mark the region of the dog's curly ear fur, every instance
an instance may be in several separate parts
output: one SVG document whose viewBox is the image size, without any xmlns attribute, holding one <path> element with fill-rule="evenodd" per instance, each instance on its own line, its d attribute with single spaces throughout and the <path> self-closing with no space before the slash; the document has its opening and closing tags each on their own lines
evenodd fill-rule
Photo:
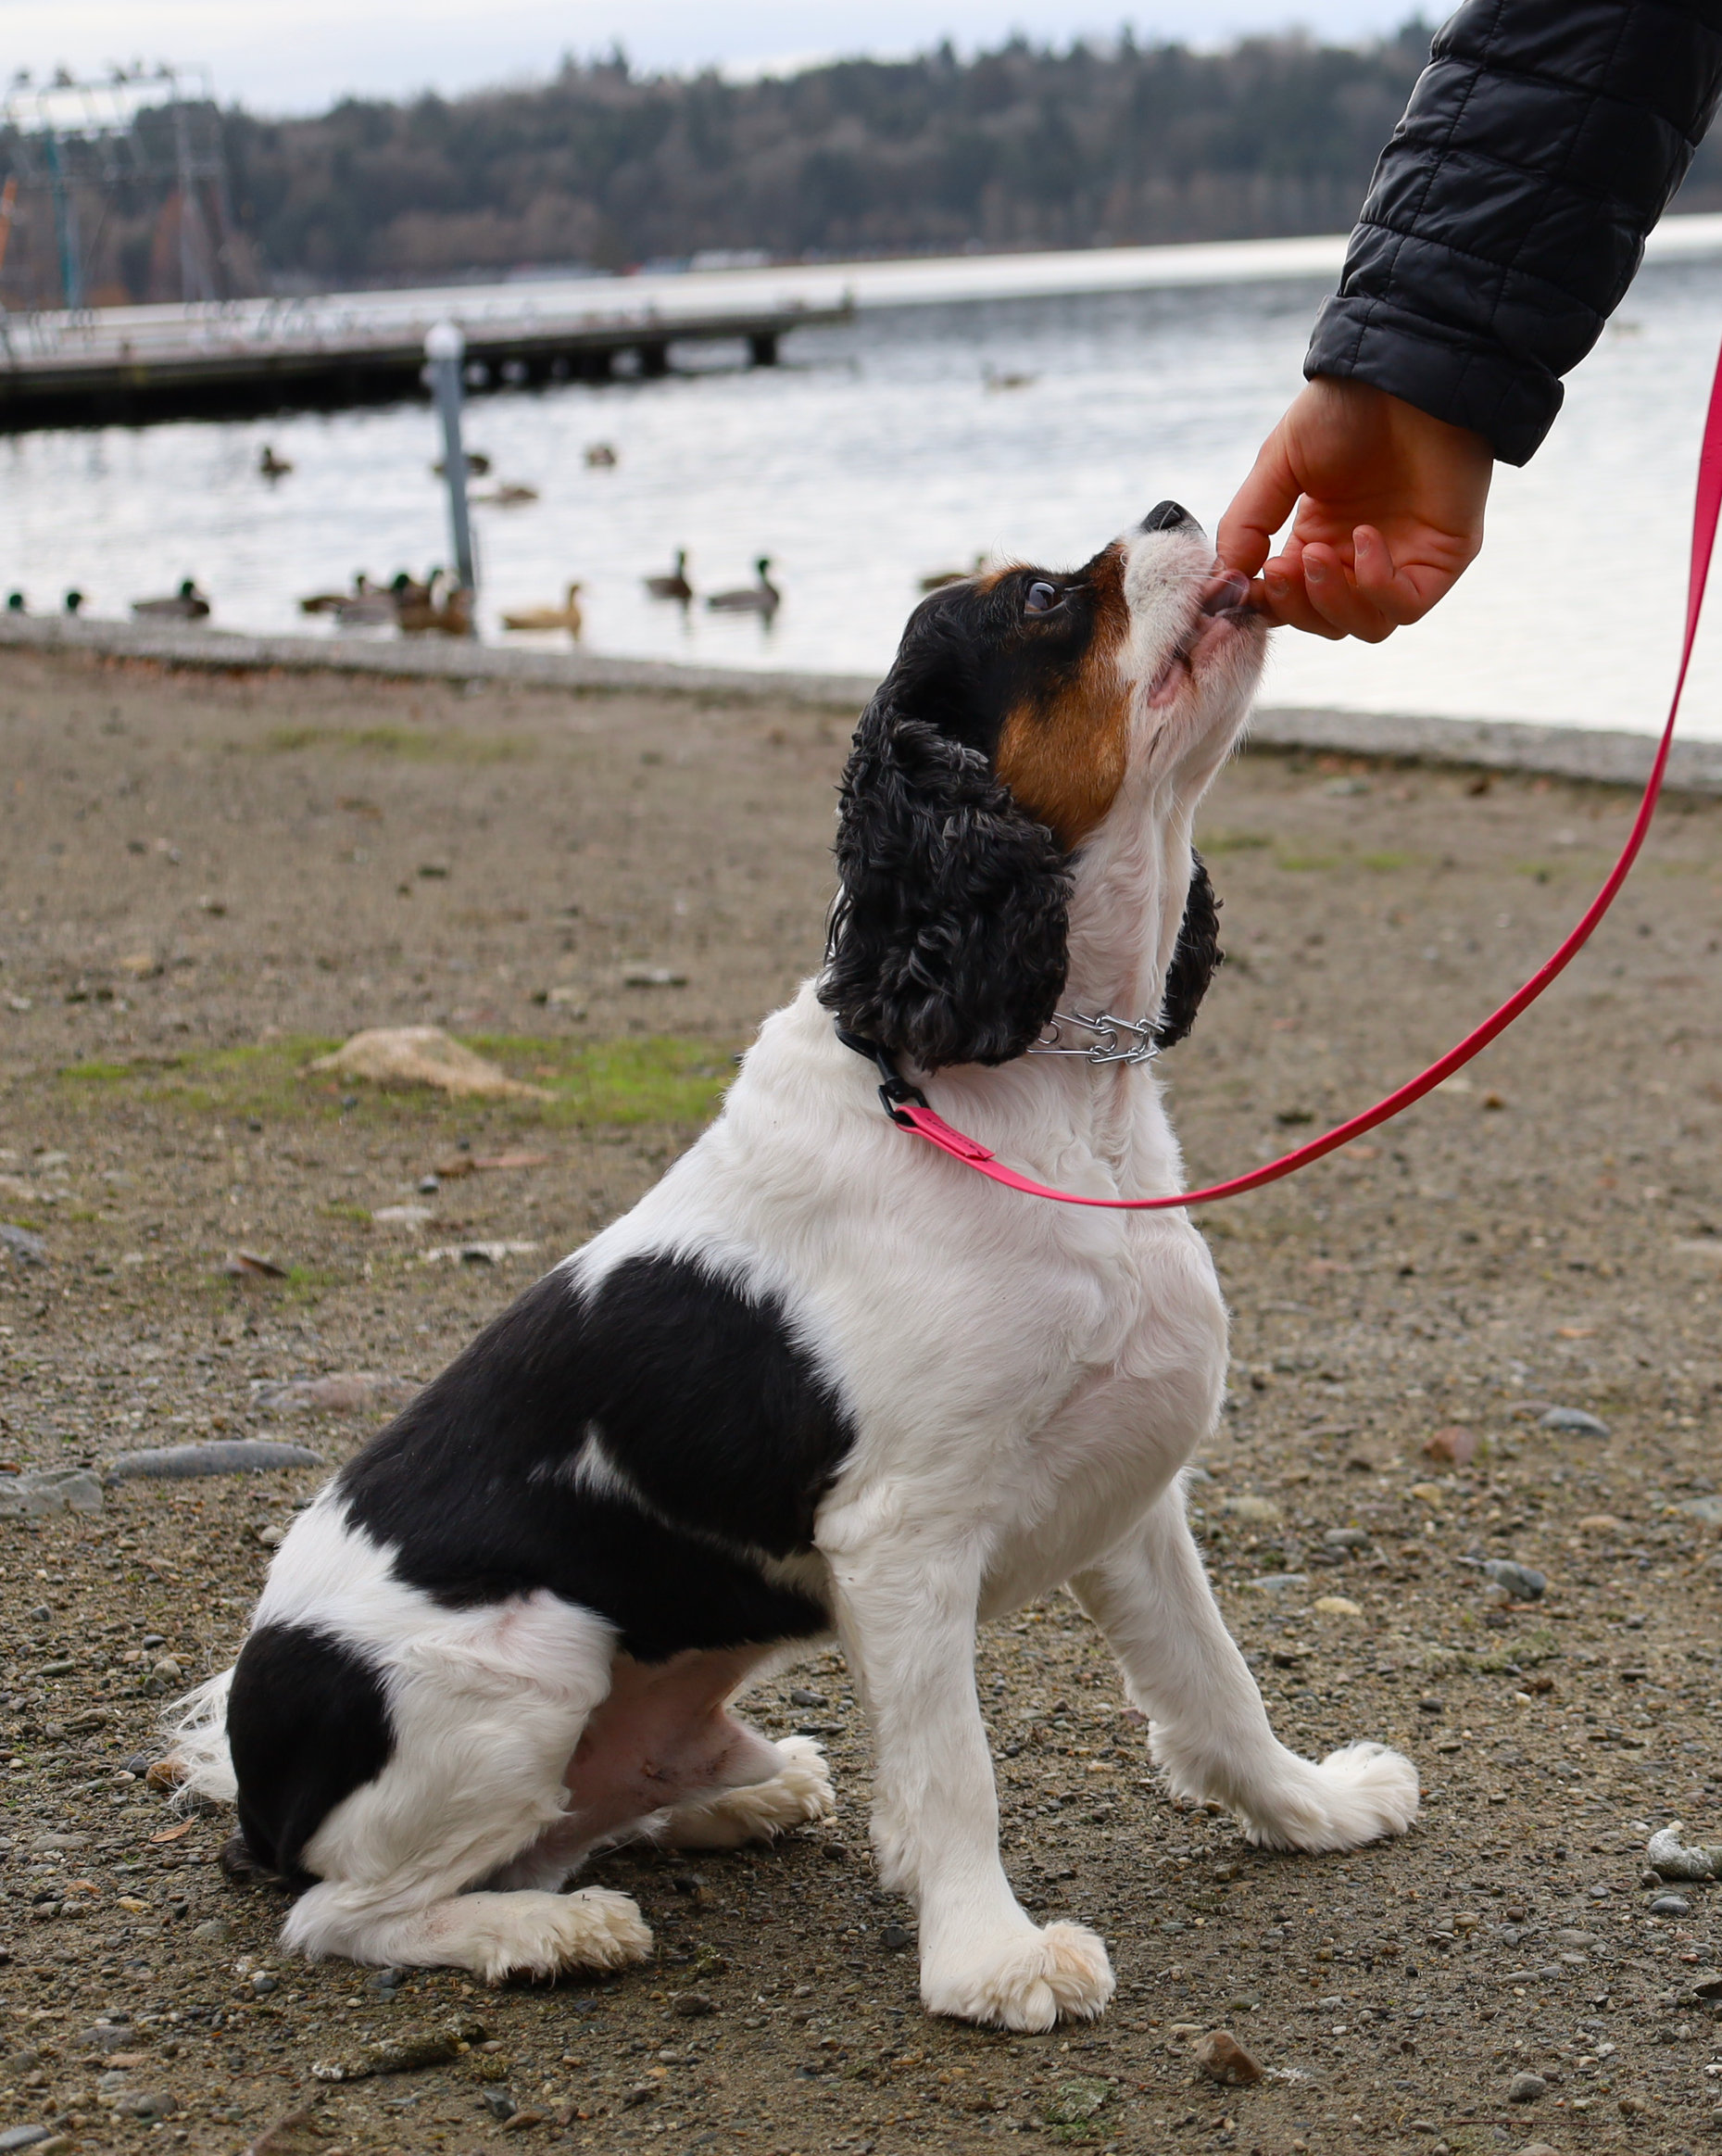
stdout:
<svg viewBox="0 0 1722 2156">
<path fill-rule="evenodd" d="M 928 1071 L 961 1063 L 997 1065 L 1020 1055 L 1041 1032 L 1055 1009 L 1067 973 L 1068 861 L 1051 831 L 1024 813 L 981 753 L 903 712 L 886 687 L 861 718 L 843 782 L 836 858 L 840 882 L 819 1000 L 850 1030 L 874 1040 Z"/>
<path fill-rule="evenodd" d="M 1201 1000 L 1225 956 L 1219 943 L 1218 901 L 1201 856 L 1192 849 L 1192 870 L 1186 907 L 1167 977 L 1157 1037 L 1162 1048 L 1171 1047 L 1190 1034 Z"/>
</svg>

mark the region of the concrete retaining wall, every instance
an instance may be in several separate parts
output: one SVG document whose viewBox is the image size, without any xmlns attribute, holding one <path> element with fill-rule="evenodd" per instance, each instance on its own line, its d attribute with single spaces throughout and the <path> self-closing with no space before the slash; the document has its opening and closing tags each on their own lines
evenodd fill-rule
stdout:
<svg viewBox="0 0 1722 2156">
<path fill-rule="evenodd" d="M 361 675 L 522 684 L 578 693 L 634 691 L 693 695 L 708 700 L 778 700 L 856 713 L 876 686 L 870 676 L 764 672 L 608 658 L 576 651 L 493 648 L 476 642 L 307 635 L 250 636 L 198 626 L 0 614 L 0 649 L 65 651 L 216 670 L 334 671 Z M 1655 744 L 1647 734 L 1493 721 L 1281 707 L 1257 711 L 1250 738 L 1263 746 L 1530 773 L 1628 787 L 1643 785 Z M 1668 778 L 1670 790 L 1722 794 L 1722 740 L 1676 741 Z"/>
</svg>

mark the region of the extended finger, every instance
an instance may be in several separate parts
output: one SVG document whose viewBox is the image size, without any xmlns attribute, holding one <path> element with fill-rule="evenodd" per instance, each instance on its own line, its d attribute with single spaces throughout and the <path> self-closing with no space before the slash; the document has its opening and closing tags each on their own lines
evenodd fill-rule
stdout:
<svg viewBox="0 0 1722 2156">
<path fill-rule="evenodd" d="M 1296 505 L 1301 489 L 1292 470 L 1281 427 L 1276 427 L 1260 450 L 1252 469 L 1221 519 L 1216 536 L 1216 549 L 1223 565 L 1254 575 L 1266 561 L 1274 535 L 1283 527 Z"/>
</svg>

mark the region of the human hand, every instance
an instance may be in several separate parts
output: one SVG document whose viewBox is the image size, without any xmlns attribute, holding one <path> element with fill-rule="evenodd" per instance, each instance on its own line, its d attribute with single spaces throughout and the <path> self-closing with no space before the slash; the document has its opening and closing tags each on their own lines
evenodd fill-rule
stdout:
<svg viewBox="0 0 1722 2156">
<path fill-rule="evenodd" d="M 1482 436 L 1432 418 L 1397 397 L 1354 380 L 1319 376 L 1308 382 L 1265 442 L 1250 474 L 1219 523 L 1217 548 L 1221 562 L 1252 576 L 1252 599 L 1272 621 L 1331 638 L 1352 636 L 1372 643 L 1419 619 L 1444 596 L 1480 549 L 1494 457 Z M 1269 559 L 1270 544 L 1296 506 L 1296 515 L 1283 551 Z"/>
</svg>

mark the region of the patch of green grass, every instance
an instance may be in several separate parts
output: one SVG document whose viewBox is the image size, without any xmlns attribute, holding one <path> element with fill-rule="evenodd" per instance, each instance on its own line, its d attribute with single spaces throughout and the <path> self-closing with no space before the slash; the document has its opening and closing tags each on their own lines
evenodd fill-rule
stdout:
<svg viewBox="0 0 1722 2156">
<path fill-rule="evenodd" d="M 186 1054 L 171 1066 L 90 1062 L 65 1066 L 60 1082 L 80 1091 L 118 1092 L 199 1116 L 281 1122 L 347 1119 L 365 1127 L 467 1120 L 477 1111 L 506 1127 L 609 1128 L 660 1124 L 700 1127 L 715 1114 L 735 1068 L 727 1044 L 673 1035 L 585 1042 L 512 1036 L 477 1037 L 467 1043 L 514 1077 L 544 1089 L 545 1100 L 451 1101 L 431 1088 L 387 1090 L 308 1069 L 312 1061 L 340 1044 L 329 1038 L 301 1036 L 249 1046 Z M 322 1208 L 332 1217 L 364 1220 L 364 1209 L 336 1203 Z"/>
<path fill-rule="evenodd" d="M 1402 851 L 1384 851 L 1362 854 L 1359 858 L 1363 867 L 1380 873 L 1389 873 L 1410 866 L 1413 855 Z"/>
<path fill-rule="evenodd" d="M 380 725 L 361 728 L 301 725 L 271 729 L 263 738 L 262 747 L 272 752 L 292 753 L 322 749 L 425 762 L 435 761 L 484 764 L 521 759 L 535 753 L 536 743 L 528 737 L 496 735 L 480 736 L 447 730 L 426 730 L 396 725 Z"/>
<path fill-rule="evenodd" d="M 1329 854 L 1282 852 L 1275 855 L 1275 865 L 1281 870 L 1292 873 L 1330 872 L 1342 866 L 1343 863 L 1339 856 Z"/>
<path fill-rule="evenodd" d="M 1222 855 L 1229 853 L 1266 849 L 1272 842 L 1266 835 L 1245 830 L 1218 830 L 1200 837 L 1196 842 L 1198 850 L 1205 855 Z"/>
<path fill-rule="evenodd" d="M 325 1217 L 368 1226 L 372 1218 L 370 1209 L 356 1204 L 333 1201 L 323 1204 L 320 1210 Z"/>
<path fill-rule="evenodd" d="M 140 1074 L 139 1066 L 94 1060 L 61 1067 L 59 1075 L 62 1078 L 91 1084 L 113 1083 L 137 1078 Z"/>
<path fill-rule="evenodd" d="M 552 1097 L 537 1110 L 542 1120 L 553 1125 L 628 1126 L 650 1123 L 704 1124 L 715 1113 L 735 1069 L 731 1055 L 721 1044 L 685 1036 L 631 1037 L 596 1043 L 547 1042 L 527 1037 L 478 1037 L 468 1043 L 515 1075 L 545 1087 Z"/>
</svg>

